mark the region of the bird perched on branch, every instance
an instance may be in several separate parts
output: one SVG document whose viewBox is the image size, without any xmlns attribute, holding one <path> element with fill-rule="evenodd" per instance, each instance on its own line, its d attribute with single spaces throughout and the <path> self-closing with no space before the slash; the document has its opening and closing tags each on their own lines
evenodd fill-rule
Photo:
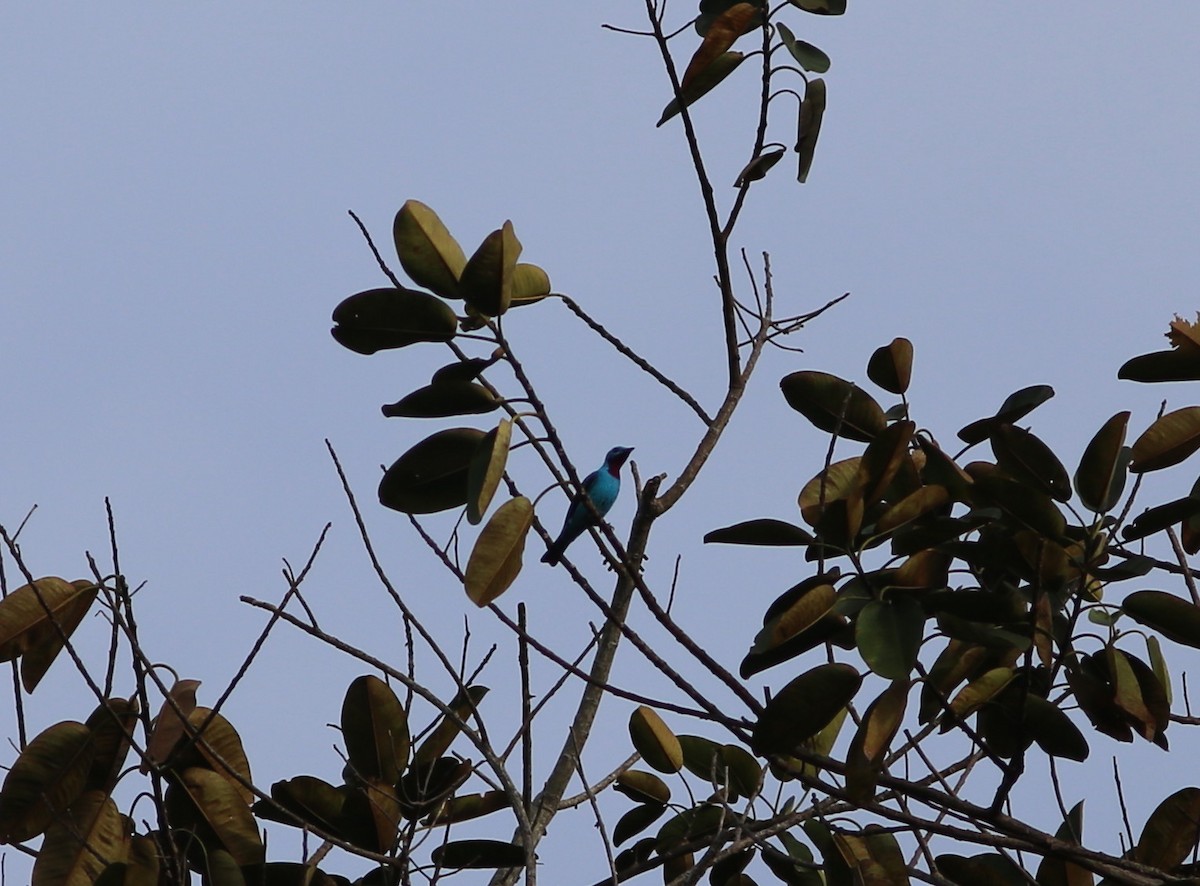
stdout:
<svg viewBox="0 0 1200 886">
<path fill-rule="evenodd" d="M 582 482 L 583 491 L 591 502 L 591 508 L 582 496 L 576 496 L 569 507 L 560 533 L 541 560 L 553 566 L 557 564 L 566 548 L 589 527 L 594 525 L 612 508 L 620 489 L 620 469 L 632 451 L 632 447 L 615 447 L 607 453 L 603 466 L 589 474 Z"/>
</svg>

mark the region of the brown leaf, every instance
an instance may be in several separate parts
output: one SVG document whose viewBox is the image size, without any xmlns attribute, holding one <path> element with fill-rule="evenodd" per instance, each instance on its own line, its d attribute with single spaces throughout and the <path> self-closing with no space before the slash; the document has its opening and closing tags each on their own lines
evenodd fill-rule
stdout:
<svg viewBox="0 0 1200 886">
<path fill-rule="evenodd" d="M 757 6 L 748 2 L 741 2 L 729 8 L 714 20 L 705 35 L 701 46 L 697 49 L 689 63 L 680 82 L 680 91 L 687 89 L 699 75 L 718 57 L 728 50 L 737 39 L 753 27 L 752 23 L 759 11 Z"/>
</svg>

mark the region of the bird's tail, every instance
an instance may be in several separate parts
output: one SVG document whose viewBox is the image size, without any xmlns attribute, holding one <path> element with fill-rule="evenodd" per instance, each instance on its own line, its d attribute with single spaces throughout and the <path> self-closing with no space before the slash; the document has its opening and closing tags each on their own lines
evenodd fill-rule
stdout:
<svg viewBox="0 0 1200 886">
<path fill-rule="evenodd" d="M 542 557 L 540 561 L 554 567 L 558 564 L 565 547 L 557 541 L 550 546 Z"/>
</svg>

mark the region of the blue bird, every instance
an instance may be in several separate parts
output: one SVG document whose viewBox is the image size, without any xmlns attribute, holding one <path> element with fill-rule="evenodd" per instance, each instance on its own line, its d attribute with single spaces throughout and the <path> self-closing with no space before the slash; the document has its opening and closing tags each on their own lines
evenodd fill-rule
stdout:
<svg viewBox="0 0 1200 886">
<path fill-rule="evenodd" d="M 569 507 L 560 533 L 541 559 L 552 566 L 557 564 L 566 548 L 589 527 L 597 524 L 597 515 L 602 518 L 613 506 L 620 490 L 620 469 L 632 451 L 632 447 L 615 447 L 606 454 L 604 465 L 588 475 L 582 482 L 584 492 L 593 505 L 589 509 L 582 496 L 576 496 Z"/>
</svg>

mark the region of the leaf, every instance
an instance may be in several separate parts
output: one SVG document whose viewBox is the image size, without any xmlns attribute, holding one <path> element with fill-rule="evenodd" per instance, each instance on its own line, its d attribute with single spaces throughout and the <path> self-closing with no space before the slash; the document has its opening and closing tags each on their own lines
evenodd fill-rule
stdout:
<svg viewBox="0 0 1200 886">
<path fill-rule="evenodd" d="M 681 108 L 689 106 L 709 92 L 735 71 L 745 58 L 743 53 L 736 51 L 728 51 L 717 57 L 689 84 L 687 89 L 681 89 L 678 98 L 674 98 L 666 105 L 656 126 L 660 127 L 669 120 L 680 113 Z"/>
<path fill-rule="evenodd" d="M 409 813 L 415 818 L 436 807 L 465 779 L 465 775 L 428 804 L 405 807 L 398 795 L 398 787 L 388 783 L 372 780 L 343 788 L 345 798 L 337 830 L 344 835 L 348 841 L 369 851 L 381 853 L 393 847 L 402 815 Z M 410 769 L 402 778 L 400 784 L 407 785 L 414 772 Z M 458 769 L 458 761 L 449 761 Z"/>
<path fill-rule="evenodd" d="M 706 543 L 717 543 L 774 546 L 804 546 L 814 542 L 812 535 L 800 527 L 785 521 L 767 518 L 760 518 L 713 530 L 706 534 L 702 540 Z"/>
<path fill-rule="evenodd" d="M 849 382 L 825 372 L 813 371 L 798 371 L 785 376 L 779 384 L 789 405 L 804 416 L 818 429 L 830 433 L 836 432 L 842 437 L 868 443 L 885 428 L 886 424 L 882 409 L 869 394 Z"/>
<path fill-rule="evenodd" d="M 94 710 L 85 723 L 91 732 L 94 754 L 86 784 L 87 789 L 94 789 L 109 793 L 115 785 L 124 765 L 130 746 L 130 738 L 136 725 L 139 706 L 135 698 L 127 699 L 113 698 L 107 699 Z"/>
<path fill-rule="evenodd" d="M 646 771 L 629 769 L 618 776 L 614 784 L 614 790 L 641 804 L 659 805 L 664 806 L 670 801 L 671 793 L 669 786 L 655 774 Z"/>
<path fill-rule="evenodd" d="M 814 527 L 819 525 L 825 512 L 835 502 L 856 497 L 861 509 L 862 457 L 855 457 L 832 463 L 828 468 L 807 482 L 798 496 L 798 503 L 803 519 Z"/>
<path fill-rule="evenodd" d="M 427 764 L 415 760 L 398 783 L 396 795 L 399 813 L 410 819 L 419 819 L 425 816 L 435 817 L 447 808 L 453 793 L 472 775 L 473 767 L 471 761 L 450 757 L 440 757 Z M 386 846 L 390 846 L 395 832 L 395 822 L 389 823 L 385 817 L 375 829 L 378 839 L 387 839 Z"/>
<path fill-rule="evenodd" d="M 493 840 L 472 839 L 447 842 L 433 849 L 430 856 L 435 865 L 449 869 L 490 869 L 514 867 L 524 867 L 526 860 L 524 847 L 511 843 Z"/>
<path fill-rule="evenodd" d="M 429 766 L 441 758 L 448 750 L 461 731 L 461 727 L 454 719 L 443 714 L 439 720 L 437 725 L 424 740 L 413 759 L 413 765 Z M 448 705 L 458 719 L 465 722 L 476 715 L 477 706 L 489 692 L 489 688 L 481 685 L 472 685 L 457 693 Z"/>
<path fill-rule="evenodd" d="M 474 544 L 465 572 L 464 585 L 469 599 L 480 607 L 487 606 L 511 586 L 521 571 L 525 542 L 533 520 L 533 506 L 529 499 L 519 495 L 502 505 L 489 520 Z"/>
<path fill-rule="evenodd" d="M 204 729 L 193 741 L 186 755 L 172 763 L 180 768 L 196 765 L 209 768 L 226 778 L 248 805 L 254 801 L 254 796 L 247 784 L 252 783 L 251 771 L 240 737 L 230 722 L 220 713 L 214 713 L 210 708 L 199 706 L 188 715 L 188 736 L 195 735 L 203 725 Z"/>
<path fill-rule="evenodd" d="M 442 382 L 468 382 L 477 379 L 483 371 L 497 362 L 503 352 L 500 348 L 489 358 L 473 358 L 455 361 L 441 367 L 433 373 L 431 381 L 436 384 Z"/>
<path fill-rule="evenodd" d="M 645 763 L 657 771 L 669 774 L 679 772 L 683 765 L 683 751 L 679 740 L 655 711 L 643 704 L 635 710 L 629 719 L 629 733 L 634 747 L 641 755 Z"/>
<path fill-rule="evenodd" d="M 108 863 L 124 861 L 126 848 L 124 822 L 113 801 L 100 791 L 89 791 L 76 800 L 62 818 L 49 827 L 32 870 L 31 886 L 82 886 L 94 883 Z"/>
<path fill-rule="evenodd" d="M 1124 363 L 1118 372 L 1118 378 L 1137 382 L 1148 383 L 1200 380 L 1200 355 L 1193 350 L 1171 350 L 1145 354 L 1132 358 Z"/>
<path fill-rule="evenodd" d="M 468 468 L 468 489 L 467 512 L 468 521 L 473 525 L 480 523 L 503 477 L 510 448 L 513 424 L 509 418 L 502 418 L 495 429 L 488 432 L 479 443 Z"/>
<path fill-rule="evenodd" d="M 1167 872 L 1182 864 L 1193 851 L 1200 839 L 1200 788 L 1186 787 L 1165 798 L 1152 812 L 1144 826 L 1133 854 L 1134 860 Z"/>
<path fill-rule="evenodd" d="M 846 781 L 847 791 L 853 802 L 865 803 L 873 796 L 876 782 L 882 770 L 884 760 L 889 747 L 903 721 L 909 689 L 909 681 L 905 679 L 892 682 L 873 702 L 862 716 L 861 723 L 850 745 L 846 759 Z"/>
<path fill-rule="evenodd" d="M 875 532 L 881 535 L 891 532 L 928 514 L 943 508 L 950 503 L 950 496 L 945 487 L 935 484 L 921 487 L 886 510 L 875 524 Z"/>
<path fill-rule="evenodd" d="M 788 0 L 792 5 L 807 12 L 820 15 L 841 15 L 845 13 L 848 0 Z"/>
<path fill-rule="evenodd" d="M 60 578 L 51 576 L 38 579 L 15 590 L 0 602 L 0 661 L 9 661 L 40 648 L 44 657 L 49 653 L 49 660 L 43 662 L 42 673 L 62 645 L 57 623 L 69 637 L 87 607 L 96 596 L 97 588 L 90 582 L 69 582 Z"/>
<path fill-rule="evenodd" d="M 894 339 L 887 345 L 879 348 L 874 351 L 867 365 L 867 376 L 877 385 L 890 393 L 902 395 L 907 391 L 910 383 L 913 357 L 913 347 L 911 341 L 906 338 L 899 337 Z M 781 32 L 784 26 L 779 25 Z"/>
<path fill-rule="evenodd" d="M 662 816 L 667 808 L 664 804 L 643 804 L 634 807 L 625 812 L 617 822 L 613 829 L 613 844 L 617 846 L 634 836 L 643 832 Z"/>
<path fill-rule="evenodd" d="M 372 779 L 395 784 L 408 763 L 411 747 L 410 733 L 406 713 L 403 706 L 393 690 L 378 677 L 368 674 L 355 678 L 348 687 L 342 704 L 340 724 L 349 764 L 357 777 L 363 780 Z"/>
<path fill-rule="evenodd" d="M 1140 623 L 1157 631 L 1170 640 L 1195 648 L 1200 648 L 1200 608 L 1190 602 L 1163 591 L 1143 590 L 1128 595 L 1122 603 L 1123 610 Z"/>
<path fill-rule="evenodd" d="M 1075 487 L 1082 504 L 1091 511 L 1098 513 L 1106 513 L 1117 505 L 1123 491 L 1131 452 L 1124 444 L 1130 411 L 1123 411 L 1115 414 L 1098 430 L 1085 449 L 1074 478 Z"/>
<path fill-rule="evenodd" d="M 1133 443 L 1129 470 L 1134 473 L 1143 473 L 1162 469 L 1180 463 L 1200 448 L 1200 407 L 1194 406 L 1173 411 L 1160 417 Z"/>
<path fill-rule="evenodd" d="M 225 849 L 239 866 L 263 863 L 264 849 L 253 815 L 228 780 L 210 770 L 194 767 L 182 770 L 167 788 L 167 805 L 174 826 L 194 831 L 207 850 Z"/>
<path fill-rule="evenodd" d="M 784 45 L 795 60 L 806 70 L 817 73 L 824 73 L 828 71 L 831 65 L 831 61 L 825 53 L 814 45 L 797 39 L 789 28 L 782 23 L 777 23 L 776 28 Z"/>
<path fill-rule="evenodd" d="M 347 794 L 326 782 L 313 776 L 302 775 L 276 782 L 271 786 L 270 795 L 277 804 L 295 815 L 302 821 L 326 834 L 340 836 L 339 826 Z M 252 809 L 258 817 L 295 826 L 295 821 L 289 816 L 275 809 L 274 805 L 260 800 Z"/>
<path fill-rule="evenodd" d="M 20 638 L 20 642 L 27 644 L 27 650 L 21 660 L 20 671 L 22 685 L 26 692 L 32 693 L 64 646 L 64 638 L 70 638 L 95 600 L 99 587 L 88 580 L 75 580 L 68 585 L 74 591 L 51 609 L 53 616 L 46 616 Z M 45 613 L 45 609 L 35 599 L 34 603 Z M 52 603 L 43 593 L 43 600 L 48 604 Z"/>
<path fill-rule="evenodd" d="M 962 688 L 950 702 L 949 711 L 941 717 L 941 731 L 946 732 L 958 722 L 965 719 L 986 703 L 996 697 L 1015 678 L 1015 671 L 1010 667 L 997 667 L 988 671 Z"/>
<path fill-rule="evenodd" d="M 785 148 L 780 147 L 760 154 L 751 160 L 740 172 L 734 183 L 734 187 L 742 187 L 752 182 L 761 180 L 774 165 L 787 153 Z"/>
<path fill-rule="evenodd" d="M 988 438 L 996 426 L 1006 423 L 1012 424 L 1055 395 L 1053 388 L 1047 385 L 1035 385 L 1018 390 L 1008 397 L 994 416 L 978 420 L 967 425 L 958 432 L 958 437 L 967 445 L 974 445 Z"/>
<path fill-rule="evenodd" d="M 798 130 L 795 150 L 799 157 L 798 168 L 798 181 L 805 184 L 810 171 L 826 105 L 827 89 L 824 80 L 820 78 L 814 78 L 808 81 L 798 117 Z"/>
<path fill-rule="evenodd" d="M 1094 878 L 1090 871 L 1060 857 L 1046 855 L 1042 860 L 1036 872 L 1036 882 L 1041 886 L 1093 886 Z M 1066 818 L 1055 833 L 1056 839 L 1075 845 L 1082 845 L 1083 821 L 1083 800 L 1071 808 Z"/>
<path fill-rule="evenodd" d="M 1182 523 L 1200 515 L 1200 497 L 1187 496 L 1148 509 L 1140 514 L 1122 530 L 1122 538 L 1127 541 L 1140 539 L 1168 528 L 1178 523 Z"/>
<path fill-rule="evenodd" d="M 492 790 L 480 793 L 451 797 L 444 804 L 436 816 L 431 816 L 422 823 L 428 826 L 437 826 L 457 823 L 475 819 L 505 809 L 511 809 L 511 802 L 506 792 L 501 790 Z"/>
<path fill-rule="evenodd" d="M 334 309 L 332 335 L 338 343 L 357 353 L 369 355 L 381 350 L 399 348 L 420 342 L 447 342 L 454 337 L 457 327 L 457 318 L 453 310 L 441 299 L 424 292 L 402 288 L 379 288 L 360 292 L 345 299 Z"/>
<path fill-rule="evenodd" d="M 551 283 L 547 272 L 536 264 L 518 262 L 513 269 L 511 307 L 516 307 L 536 303 L 551 294 Z"/>
<path fill-rule="evenodd" d="M 416 200 L 407 200 L 394 218 L 393 233 L 396 250 L 401 264 L 407 274 L 417 285 L 425 287 L 446 298 L 456 298 L 459 278 L 466 264 L 465 252 L 434 211 L 426 205 Z"/>
<path fill-rule="evenodd" d="M 1024 722 L 1029 733 L 1041 749 L 1048 755 L 1083 762 L 1089 755 L 1089 748 L 1086 739 L 1081 731 L 1059 707 L 1052 702 L 1029 692 L 1024 699 Z"/>
<path fill-rule="evenodd" d="M 739 2 L 719 14 L 708 27 L 701 44 L 693 55 L 680 81 L 680 90 L 681 94 L 720 56 L 726 52 L 740 36 L 752 29 L 754 21 L 761 18 L 761 12 L 755 4 L 748 2 Z"/>
<path fill-rule="evenodd" d="M 790 754 L 805 740 L 817 734 L 841 711 L 857 692 L 863 679 L 852 666 L 840 663 L 831 663 L 818 666 L 793 679 L 767 703 L 752 732 L 752 749 L 759 755 Z"/>
<path fill-rule="evenodd" d="M 380 410 L 385 417 L 437 418 L 461 415 L 482 414 L 493 411 L 502 403 L 486 387 L 474 382 L 436 382 L 413 391 L 395 403 L 384 405 Z"/>
<path fill-rule="evenodd" d="M 416 514 L 433 513 L 458 507 L 466 503 L 468 496 L 468 475 L 471 462 L 485 433 L 475 428 L 455 428 L 440 431 L 413 446 L 389 467 L 380 483 L 379 500 L 384 506 L 403 513 Z"/>
<path fill-rule="evenodd" d="M 196 692 L 202 681 L 190 679 L 178 679 L 173 685 L 169 693 L 169 698 L 165 699 L 154 721 L 140 770 L 144 774 L 148 773 L 153 765 L 161 766 L 167 763 L 179 741 L 185 733 L 185 720 L 196 707 Z"/>
<path fill-rule="evenodd" d="M 1050 447 L 1029 431 L 1010 424 L 1000 424 L 994 428 L 990 436 L 991 445 L 999 467 L 1015 480 L 1033 485 L 1056 500 L 1063 502 L 1070 500 L 1072 492 L 1071 482 L 1065 468 Z"/>
<path fill-rule="evenodd" d="M 860 459 L 858 485 L 861 489 L 864 505 L 869 506 L 875 504 L 884 498 L 901 468 L 910 458 L 909 450 L 916 424 L 905 419 L 890 424 L 869 443 Z"/>
<path fill-rule="evenodd" d="M 511 221 L 505 221 L 502 227 L 489 234 L 468 261 L 459 280 L 459 292 L 469 307 L 487 317 L 498 317 L 507 310 L 512 300 L 514 272 L 522 247 L 516 236 Z"/>
<path fill-rule="evenodd" d="M 855 632 L 856 644 L 866 664 L 878 675 L 890 680 L 906 680 L 915 664 L 923 636 L 925 613 L 920 603 L 908 596 L 896 596 L 885 600 L 874 600 L 867 604 L 858 615 Z"/>
<path fill-rule="evenodd" d="M 1006 856 L 994 853 L 987 853 L 969 857 L 947 854 L 936 855 L 935 862 L 939 871 L 947 878 L 959 886 L 1028 886 L 1029 878 L 1018 865 Z"/>
<path fill-rule="evenodd" d="M 17 843 L 31 839 L 44 831 L 83 792 L 95 753 L 92 733 L 83 723 L 64 721 L 49 727 L 29 742 L 8 771 L 0 788 L 0 843 Z"/>
</svg>

